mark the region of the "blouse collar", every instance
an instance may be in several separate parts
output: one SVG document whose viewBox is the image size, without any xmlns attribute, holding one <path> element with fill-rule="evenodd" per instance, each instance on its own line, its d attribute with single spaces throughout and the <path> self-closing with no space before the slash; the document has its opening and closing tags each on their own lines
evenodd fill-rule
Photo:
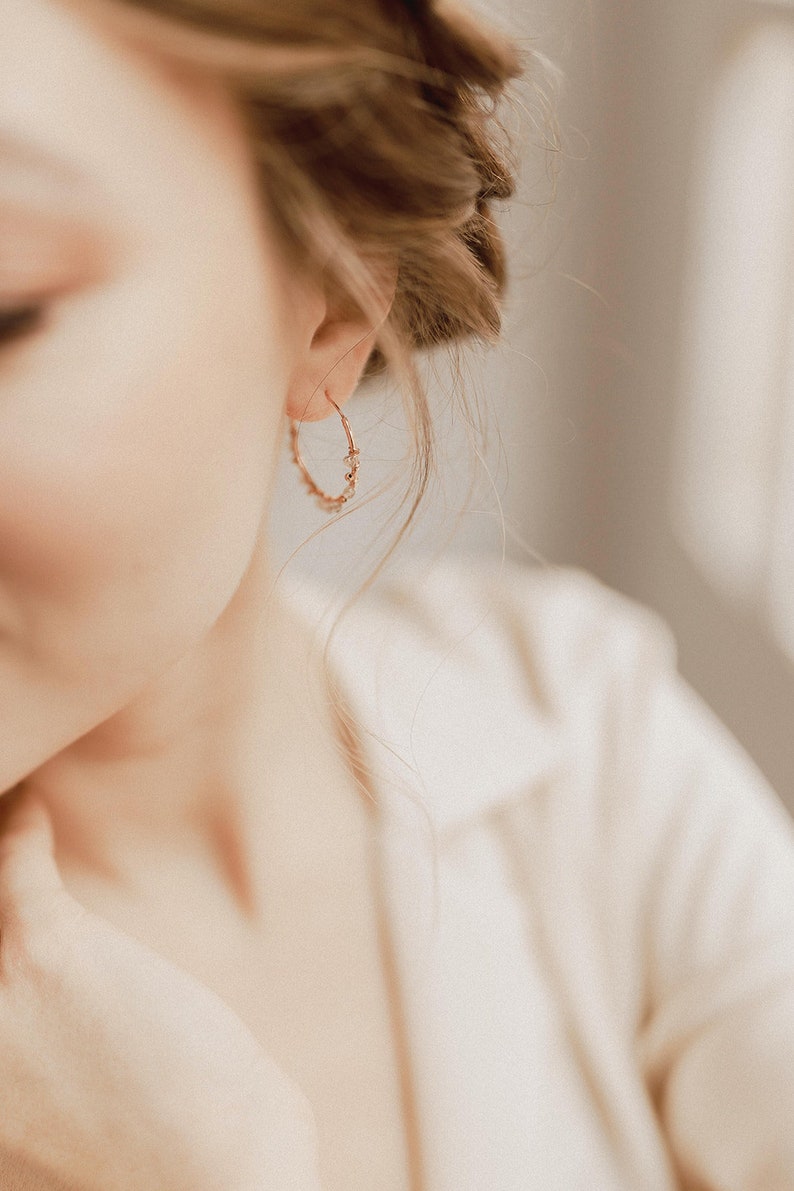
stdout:
<svg viewBox="0 0 794 1191">
<path fill-rule="evenodd" d="M 377 598 L 364 598 L 352 605 L 331 637 L 330 660 L 333 674 L 363 731 L 362 750 L 373 776 L 376 796 L 385 810 L 399 815 L 400 803 L 406 799 L 422 812 L 435 835 L 449 832 L 519 796 L 549 775 L 563 756 L 561 724 L 510 624 L 484 595 L 475 601 L 469 588 L 464 602 L 456 604 L 455 575 L 421 570 L 423 587 L 404 581 Z M 294 584 L 295 602 L 313 628 L 328 633 L 338 608 L 326 592 L 302 580 Z"/>
</svg>

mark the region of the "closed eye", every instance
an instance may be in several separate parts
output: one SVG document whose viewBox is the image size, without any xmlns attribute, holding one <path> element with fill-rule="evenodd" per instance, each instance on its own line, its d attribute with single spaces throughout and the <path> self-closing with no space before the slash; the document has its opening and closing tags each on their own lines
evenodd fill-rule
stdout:
<svg viewBox="0 0 794 1191">
<path fill-rule="evenodd" d="M 30 305 L 11 310 L 0 310 L 0 350 L 6 345 L 24 337 L 38 330 L 44 320 L 45 307 L 41 305 Z"/>
</svg>

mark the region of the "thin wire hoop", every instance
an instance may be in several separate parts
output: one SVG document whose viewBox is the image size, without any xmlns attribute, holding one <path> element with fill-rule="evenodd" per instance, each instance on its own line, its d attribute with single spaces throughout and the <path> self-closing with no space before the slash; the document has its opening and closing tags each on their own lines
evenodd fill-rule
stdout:
<svg viewBox="0 0 794 1191">
<path fill-rule="evenodd" d="M 348 452 L 343 461 L 349 468 L 345 475 L 346 487 L 338 496 L 332 496 L 320 489 L 311 476 L 300 453 L 298 439 L 300 423 L 290 418 L 290 436 L 293 459 L 301 473 L 305 484 L 311 494 L 315 496 L 319 505 L 324 511 L 332 513 L 340 510 L 355 494 L 360 452 L 355 441 L 348 419 L 326 390 L 324 395 L 339 415 L 348 441 Z"/>
</svg>

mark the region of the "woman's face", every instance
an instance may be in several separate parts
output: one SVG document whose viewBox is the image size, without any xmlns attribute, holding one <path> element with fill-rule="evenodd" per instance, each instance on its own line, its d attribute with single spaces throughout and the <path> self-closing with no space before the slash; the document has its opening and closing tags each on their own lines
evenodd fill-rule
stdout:
<svg viewBox="0 0 794 1191">
<path fill-rule="evenodd" d="M 234 594 L 257 542 L 281 439 L 284 402 L 300 336 L 274 243 L 265 233 L 244 136 L 230 101 L 210 81 L 182 78 L 154 57 L 132 52 L 89 23 L 78 7 L 55 0 L 5 0 L 0 45 L 0 314 L 35 305 L 44 308 L 42 324 L 15 340 L 0 329 L 0 792 L 107 716 L 206 633 Z"/>
</svg>

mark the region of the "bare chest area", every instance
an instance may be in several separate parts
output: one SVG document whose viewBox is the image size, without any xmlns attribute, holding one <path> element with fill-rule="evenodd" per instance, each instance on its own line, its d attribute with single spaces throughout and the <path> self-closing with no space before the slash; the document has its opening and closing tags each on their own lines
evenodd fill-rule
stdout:
<svg viewBox="0 0 794 1191">
<path fill-rule="evenodd" d="M 409 1129 L 404 1105 L 405 1061 L 401 1031 L 392 1006 L 398 992 L 390 987 L 390 974 L 379 947 L 362 919 L 363 936 L 354 942 L 325 932 L 320 938 L 303 940 L 288 965 L 277 972 L 284 956 L 251 956 L 244 977 L 227 986 L 224 995 L 270 1053 L 305 1092 L 313 1106 L 319 1130 L 324 1191 L 350 1191 L 374 1187 L 387 1191 L 410 1191 Z"/>
<path fill-rule="evenodd" d="M 371 876 L 363 864 L 330 888 L 307 889 L 302 897 L 292 889 L 264 923 L 246 924 L 212 891 L 172 889 L 170 897 L 152 897 L 144 906 L 121 899 L 80 897 L 94 909 L 212 988 L 242 1019 L 269 1054 L 305 1093 L 313 1107 L 320 1137 L 323 1191 L 413 1191 L 414 1136 L 408 1051 L 402 1025 L 399 982 L 382 905 L 373 890 Z"/>
</svg>

